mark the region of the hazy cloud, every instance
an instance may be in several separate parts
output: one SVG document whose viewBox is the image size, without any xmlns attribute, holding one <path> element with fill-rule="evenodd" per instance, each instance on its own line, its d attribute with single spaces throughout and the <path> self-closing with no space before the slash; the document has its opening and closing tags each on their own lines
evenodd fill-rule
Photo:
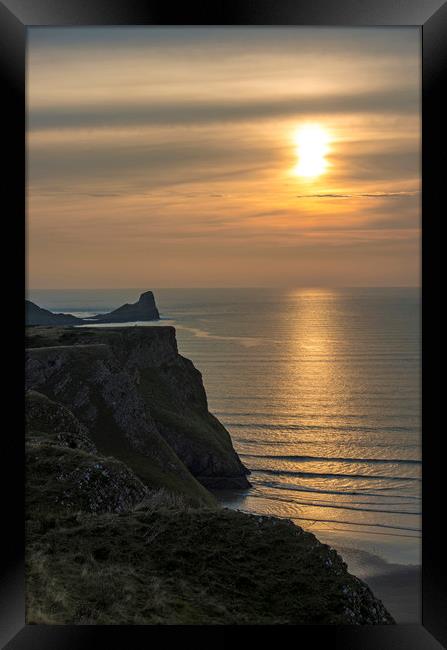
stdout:
<svg viewBox="0 0 447 650">
<path fill-rule="evenodd" d="M 420 194 L 420 190 L 415 190 L 413 191 L 385 192 L 362 193 L 362 192 L 351 194 L 333 193 L 311 194 L 307 194 L 297 195 L 297 198 L 334 198 L 338 199 L 367 198 L 377 199 L 386 198 L 404 198 L 416 196 Z"/>
<path fill-rule="evenodd" d="M 29 130 L 94 128 L 113 127 L 130 127 L 164 125 L 184 125 L 261 120 L 284 117 L 291 117 L 327 115 L 345 113 L 373 113 L 377 111 L 395 113 L 414 112 L 418 105 L 418 95 L 415 89 L 404 89 L 399 92 L 389 91 L 378 93 L 362 92 L 336 96 L 331 95 L 313 96 L 297 96 L 265 100 L 260 99 L 223 101 L 182 101 L 173 103 L 151 102 L 137 106 L 130 102 L 89 106 L 57 106 L 41 109 L 37 108 L 30 112 L 28 122 Z"/>
<path fill-rule="evenodd" d="M 28 254 L 29 283 L 33 286 L 199 286 L 204 283 L 221 286 L 306 283 L 371 284 L 416 284 L 419 278 L 420 208 L 420 42 L 418 29 L 310 28 L 91 28 L 31 28 L 29 32 L 27 102 Z M 331 135 L 326 173 L 311 179 L 297 175 L 296 129 L 306 122 L 316 122 Z"/>
</svg>

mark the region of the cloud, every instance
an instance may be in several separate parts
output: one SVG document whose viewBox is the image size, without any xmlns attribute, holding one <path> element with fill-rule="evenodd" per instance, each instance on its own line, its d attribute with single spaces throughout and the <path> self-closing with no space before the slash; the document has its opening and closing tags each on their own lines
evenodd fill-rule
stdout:
<svg viewBox="0 0 447 650">
<path fill-rule="evenodd" d="M 311 282 L 412 283 L 418 267 L 419 215 L 419 35 L 417 30 L 270 28 L 152 29 L 31 29 L 28 53 L 28 272 L 32 283 L 50 287 L 55 281 L 72 286 L 140 286 L 145 277 L 151 285 L 201 284 L 205 280 L 218 285 Z M 301 121 L 318 120 L 333 134 L 327 174 L 311 183 L 292 175 L 297 156 L 293 133 Z"/>
<path fill-rule="evenodd" d="M 163 102 L 152 101 L 137 103 L 133 102 L 118 102 L 90 105 L 56 105 L 32 108 L 28 113 L 28 131 L 63 129 L 157 126 L 168 125 L 205 125 L 211 123 L 216 123 L 261 120 L 280 117 L 310 115 L 314 117 L 319 115 L 357 113 L 414 113 L 418 108 L 418 92 L 413 88 L 378 92 L 356 92 L 349 94 L 324 94 L 308 96 L 288 96 L 280 99 L 272 98 L 267 99 L 253 98 L 240 101 L 208 100 L 199 101 L 183 100 Z"/>
<path fill-rule="evenodd" d="M 296 195 L 298 199 L 307 198 L 329 198 L 342 199 L 365 198 L 377 199 L 386 198 L 404 198 L 420 195 L 420 190 L 414 190 L 412 191 L 382 192 L 367 192 L 351 193 L 347 194 L 343 193 L 328 193 L 306 194 Z"/>
</svg>

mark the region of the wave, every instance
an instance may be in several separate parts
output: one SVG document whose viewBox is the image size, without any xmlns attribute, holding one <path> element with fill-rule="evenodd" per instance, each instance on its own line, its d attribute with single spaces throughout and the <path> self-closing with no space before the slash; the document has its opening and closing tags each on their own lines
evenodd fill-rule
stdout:
<svg viewBox="0 0 447 650">
<path fill-rule="evenodd" d="M 421 533 L 421 529 L 417 528 L 400 526 L 395 526 L 390 524 L 374 523 L 369 523 L 349 521 L 334 519 L 320 519 L 312 517 L 303 517 L 289 516 L 275 515 L 275 517 L 292 520 L 293 521 L 306 521 L 324 523 L 329 523 L 342 524 L 365 527 L 383 528 L 404 531 L 412 532 Z"/>
<path fill-rule="evenodd" d="M 324 494 L 338 495 L 357 496 L 368 496 L 386 498 L 402 498 L 416 500 L 421 500 L 421 496 L 417 495 L 403 495 L 394 493 L 382 494 L 378 494 L 377 492 L 387 492 L 392 488 L 384 487 L 375 487 L 376 492 L 368 492 L 361 490 L 345 490 L 323 489 L 300 486 L 269 481 L 262 481 L 257 484 L 262 486 L 285 491 L 290 490 L 296 492 L 300 492 Z M 251 476 L 250 480 L 256 484 L 256 478 Z"/>
<path fill-rule="evenodd" d="M 283 475 L 301 477 L 328 478 L 338 478 L 361 479 L 375 480 L 394 481 L 415 481 L 420 482 L 422 478 L 418 477 L 388 476 L 379 475 L 357 474 L 325 473 L 296 471 L 292 470 L 277 470 L 265 468 L 252 468 L 252 473 L 257 473 L 280 476 Z"/>
<path fill-rule="evenodd" d="M 409 515 L 418 516 L 422 515 L 421 511 L 405 511 L 371 508 L 360 508 L 350 505 L 340 505 L 328 502 L 323 502 L 304 500 L 303 501 L 297 500 L 292 500 L 274 496 L 259 494 L 251 494 L 250 497 L 266 500 L 278 501 L 292 505 L 299 505 L 324 508 L 329 508 L 362 512 L 367 512 L 398 515 Z"/>
<path fill-rule="evenodd" d="M 307 521 L 325 523 L 331 523 L 351 525 L 357 526 L 368 527 L 373 527 L 382 528 L 412 532 L 420 533 L 421 529 L 417 528 L 398 526 L 394 526 L 389 524 L 375 523 L 363 523 L 350 521 L 346 521 L 334 519 L 322 519 L 299 517 L 279 517 L 284 518 L 301 521 Z"/>
<path fill-rule="evenodd" d="M 262 418 L 268 419 L 272 417 L 272 411 L 264 412 L 258 411 L 254 414 L 253 411 L 228 411 L 214 410 L 215 415 L 219 417 L 226 417 L 230 418 L 239 417 L 251 417 L 256 416 Z M 275 418 L 298 420 L 303 418 L 310 419 L 321 419 L 320 413 L 296 412 L 279 413 L 275 410 L 274 415 Z M 343 419 L 350 420 L 371 420 L 371 414 L 359 414 L 343 414 Z M 386 414 L 386 419 L 395 418 L 400 420 L 405 419 L 418 417 L 419 413 L 418 411 L 414 413 L 399 415 Z M 339 415 L 335 413 L 326 413 L 324 418 L 339 418 Z"/>
<path fill-rule="evenodd" d="M 359 534 L 379 536 L 399 537 L 411 539 L 415 539 L 420 540 L 422 535 L 418 534 L 392 533 L 385 532 L 381 531 L 381 532 L 376 531 L 372 532 L 359 529 L 341 528 L 331 527 L 331 532 L 341 532 L 345 533 L 347 532 L 351 532 L 357 535 Z"/>
<path fill-rule="evenodd" d="M 371 427 L 359 425 L 359 426 L 345 426 L 318 424 L 314 425 L 303 425 L 290 424 L 286 425 L 266 423 L 245 423 L 224 421 L 225 426 L 243 428 L 254 429 L 286 431 L 295 430 L 301 431 L 310 430 L 317 430 L 315 431 L 327 430 L 357 432 L 401 432 L 417 433 L 416 427 L 396 426 L 390 426 L 386 427 L 378 426 Z"/>
<path fill-rule="evenodd" d="M 412 528 L 400 527 L 396 527 L 387 525 L 375 524 L 359 524 L 355 522 L 348 522 L 336 520 L 330 520 L 310 518 L 305 518 L 282 516 L 275 514 L 274 517 L 295 521 L 309 521 L 312 523 L 332 523 L 344 525 L 362 526 L 384 528 L 388 528 L 399 531 L 405 531 L 419 533 L 414 535 L 396 532 L 391 533 L 380 531 L 381 532 L 375 531 L 372 534 L 383 536 L 402 537 L 414 539 L 420 539 L 421 530 Z M 371 534 L 369 531 L 364 531 L 359 528 L 350 529 L 346 528 L 338 528 L 334 526 L 330 529 L 332 533 L 336 531 L 343 532 L 351 532 L 355 534 Z M 241 512 L 248 514 L 253 514 L 250 510 L 242 509 L 237 509 Z"/>
<path fill-rule="evenodd" d="M 293 438 L 293 440 L 287 439 L 282 439 L 278 440 L 274 439 L 268 439 L 264 438 L 260 440 L 257 438 L 242 438 L 233 434 L 232 437 L 235 442 L 241 444 L 249 444 L 258 446 L 261 445 L 273 445 L 278 446 L 302 444 L 309 444 L 309 439 L 299 439 Z M 368 442 L 365 445 L 369 447 L 387 448 L 397 448 L 401 449 L 403 443 L 394 443 L 390 442 L 382 443 L 378 441 Z M 420 443 L 409 443 L 405 443 L 406 448 L 415 448 L 420 449 Z M 329 444 L 333 444 L 326 441 L 318 441 L 319 446 L 326 446 Z M 361 441 L 356 441 L 356 446 L 365 446 Z M 242 455 L 242 452 L 238 452 Z"/>
<path fill-rule="evenodd" d="M 293 461 L 301 461 L 338 462 L 377 464 L 385 463 L 386 464 L 412 464 L 421 465 L 423 461 L 414 459 L 390 459 L 368 458 L 333 457 L 307 456 L 285 455 L 263 455 L 243 453 L 238 453 L 241 457 Z"/>
</svg>

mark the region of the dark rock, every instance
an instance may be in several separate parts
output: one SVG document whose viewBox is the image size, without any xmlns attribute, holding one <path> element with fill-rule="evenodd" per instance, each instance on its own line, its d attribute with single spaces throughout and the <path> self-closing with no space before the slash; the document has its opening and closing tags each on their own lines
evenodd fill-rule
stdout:
<svg viewBox="0 0 447 650">
<path fill-rule="evenodd" d="M 109 313 L 103 314 L 99 314 L 88 319 L 84 319 L 76 317 L 70 314 L 58 313 L 54 313 L 37 305 L 29 300 L 25 300 L 25 321 L 27 326 L 66 326 L 87 324 L 92 322 L 97 323 L 115 323 L 159 320 L 159 314 L 152 291 L 148 291 L 141 294 L 139 299 L 136 303 L 123 305 Z"/>
<path fill-rule="evenodd" d="M 46 325 L 62 326 L 67 325 L 78 325 L 83 323 L 83 320 L 70 314 L 59 313 L 55 313 L 40 307 L 34 303 L 28 300 L 25 300 L 25 321 L 27 326 Z"/>
<path fill-rule="evenodd" d="M 159 314 L 152 291 L 148 291 L 141 294 L 139 299 L 136 303 L 130 304 L 126 304 L 116 309 L 109 313 L 96 315 L 87 321 L 89 322 L 93 321 L 97 323 L 112 323 L 159 320 Z"/>
</svg>

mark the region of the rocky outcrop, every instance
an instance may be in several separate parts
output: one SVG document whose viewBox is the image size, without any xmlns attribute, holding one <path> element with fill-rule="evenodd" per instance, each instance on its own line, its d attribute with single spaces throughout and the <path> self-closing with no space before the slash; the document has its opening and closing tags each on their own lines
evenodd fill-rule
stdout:
<svg viewBox="0 0 447 650">
<path fill-rule="evenodd" d="M 83 320 L 70 314 L 60 313 L 55 313 L 40 307 L 34 303 L 28 300 L 25 300 L 25 319 L 26 325 L 30 326 L 43 325 L 54 326 L 77 325 L 82 324 Z"/>
<path fill-rule="evenodd" d="M 113 458 L 105 458 L 99 455 L 86 427 L 64 406 L 35 391 L 29 391 L 26 395 L 25 407 L 26 419 L 26 502 L 31 517 L 42 516 L 43 512 L 52 514 L 83 511 L 92 513 L 115 512 L 124 512 L 141 503 L 148 493 L 148 489 L 127 466 Z"/>
<path fill-rule="evenodd" d="M 115 323 L 159 320 L 159 314 L 152 291 L 146 291 L 140 295 L 139 299 L 136 303 L 130 304 L 126 304 L 116 309 L 109 313 L 97 315 L 87 320 L 99 323 Z"/>
<path fill-rule="evenodd" d="M 129 462 L 122 450 L 122 441 L 126 439 L 134 453 L 156 459 L 158 467 L 182 477 L 190 473 L 203 485 L 209 488 L 249 488 L 248 473 L 234 450 L 229 434 L 220 422 L 209 412 L 201 375 L 191 362 L 178 354 L 174 327 L 124 327 L 118 328 L 33 329 L 28 337 L 28 345 L 33 346 L 27 350 L 27 387 L 41 391 L 70 407 L 79 419 L 88 426 L 99 449 Z M 144 482 L 140 460 L 131 465 Z M 172 454 L 169 459 L 166 450 Z"/>
<path fill-rule="evenodd" d="M 97 449 L 90 437 L 87 429 L 73 414 L 70 410 L 61 404 L 53 401 L 44 395 L 35 391 L 27 391 L 25 401 L 26 443 L 35 444 L 45 443 L 73 449 L 79 449 L 91 453 L 97 453 Z"/>
<path fill-rule="evenodd" d="M 53 444 L 46 444 L 44 437 L 37 441 L 35 437 L 26 447 L 27 487 L 27 505 L 36 511 L 50 511 L 54 514 L 59 511 L 68 512 L 77 512 L 81 511 L 93 513 L 113 512 L 117 513 L 127 511 L 143 500 L 149 490 L 127 466 L 113 458 L 106 458 L 79 450 Z M 49 482 L 51 475 L 53 479 Z"/>
</svg>

